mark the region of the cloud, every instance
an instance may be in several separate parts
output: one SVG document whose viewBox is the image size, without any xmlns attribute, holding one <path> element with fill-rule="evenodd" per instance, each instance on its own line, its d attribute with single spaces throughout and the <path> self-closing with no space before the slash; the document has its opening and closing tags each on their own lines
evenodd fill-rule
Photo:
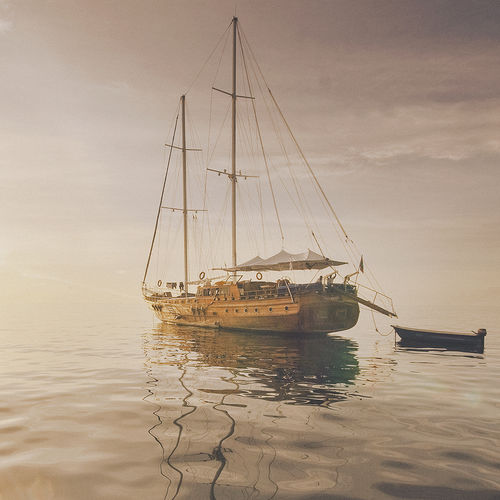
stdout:
<svg viewBox="0 0 500 500">
<path fill-rule="evenodd" d="M 7 19 L 0 17 L 0 35 L 2 35 L 8 33 L 12 28 L 13 22 L 8 19 Z M 0 0 L 0 11 L 7 12 L 10 10 L 10 6 L 8 1 L 4 0 Z"/>
<path fill-rule="evenodd" d="M 12 30 L 12 22 L 8 20 L 4 19 L 0 19 L 0 35 L 4 34 Z"/>
</svg>

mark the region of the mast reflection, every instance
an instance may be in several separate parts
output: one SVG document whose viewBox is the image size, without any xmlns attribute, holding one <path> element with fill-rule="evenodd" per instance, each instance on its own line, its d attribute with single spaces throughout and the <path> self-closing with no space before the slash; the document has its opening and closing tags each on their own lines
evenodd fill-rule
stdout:
<svg viewBox="0 0 500 500">
<path fill-rule="evenodd" d="M 239 495 L 243 492 L 256 497 L 269 498 L 279 490 L 271 471 L 277 455 L 273 440 L 282 430 L 284 417 L 290 422 L 295 418 L 286 409 L 295 406 L 311 409 L 304 413 L 310 414 L 314 407 L 328 406 L 347 399 L 354 390 L 352 385 L 359 373 L 356 342 L 335 336 L 319 335 L 297 336 L 288 334 L 237 332 L 199 329 L 160 324 L 144 335 L 145 366 L 149 376 L 147 401 L 155 404 L 154 414 L 158 421 L 149 431 L 162 449 L 160 472 L 169 482 L 165 498 L 191 498 L 195 496 L 215 498 L 224 490 L 224 496 Z"/>
</svg>

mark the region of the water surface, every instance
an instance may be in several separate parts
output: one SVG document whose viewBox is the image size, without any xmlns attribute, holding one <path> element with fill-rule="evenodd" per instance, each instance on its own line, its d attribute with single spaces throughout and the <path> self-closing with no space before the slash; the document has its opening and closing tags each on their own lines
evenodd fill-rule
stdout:
<svg viewBox="0 0 500 500">
<path fill-rule="evenodd" d="M 0 356 L 0 499 L 72 499 L 313 498 L 500 498 L 500 434 L 499 417 L 500 343 L 490 328 L 484 354 L 437 350 L 412 350 L 395 346 L 393 336 L 381 337 L 363 318 L 357 327 L 340 335 L 301 335 L 240 333 L 157 325 L 139 304 L 126 307 L 76 307 L 62 310 L 53 305 L 26 314 L 9 310 L 1 327 L 3 347 Z"/>
</svg>

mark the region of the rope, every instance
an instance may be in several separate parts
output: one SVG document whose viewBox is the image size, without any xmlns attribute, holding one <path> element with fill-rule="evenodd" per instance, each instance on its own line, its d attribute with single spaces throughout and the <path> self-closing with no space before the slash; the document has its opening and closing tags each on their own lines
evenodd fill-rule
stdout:
<svg viewBox="0 0 500 500">
<path fill-rule="evenodd" d="M 310 217 L 304 207 L 303 202 L 304 198 L 299 191 L 294 174 L 291 169 L 291 162 L 283 139 L 273 114 L 266 98 L 266 94 L 263 90 L 258 77 L 257 71 L 252 67 L 254 74 L 256 83 L 259 90 L 273 129 L 276 139 L 286 161 L 286 163 L 297 197 L 293 197 L 283 178 L 280 174 L 278 168 L 273 168 L 273 172 L 275 172 L 282 186 L 298 213 L 304 220 L 307 230 L 308 235 L 312 229 Z M 243 32 L 244 40 L 250 54 L 252 53 L 249 45 Z M 272 164 L 271 158 L 266 159 Z M 248 61 L 252 64 L 252 58 Z M 257 62 L 254 63 L 258 66 Z"/>
<path fill-rule="evenodd" d="M 266 245 L 265 230 L 264 215 L 262 197 L 262 192 L 261 187 L 260 178 L 258 178 L 258 185 L 257 183 L 258 189 L 258 195 L 260 211 L 261 225 L 263 241 L 264 249 L 263 247 L 264 253 L 265 255 L 266 251 Z"/>
<path fill-rule="evenodd" d="M 225 35 L 227 34 L 232 24 L 232 22 L 231 22 L 226 29 L 219 39 L 217 43 L 210 53 L 208 57 L 206 59 L 201 68 L 193 80 L 184 94 L 185 95 L 189 92 L 198 79 L 199 77 L 217 49 Z"/>
<path fill-rule="evenodd" d="M 291 137 L 296 146 L 298 151 L 304 162 L 308 168 L 315 182 L 323 197 L 335 218 L 338 224 L 347 240 L 349 238 L 334 209 L 327 197 L 321 185 L 305 156 L 293 133 L 280 108 L 270 89 L 268 88 L 269 93 Z"/>
<path fill-rule="evenodd" d="M 254 115 L 255 122 L 260 145 L 266 169 L 269 184 L 272 196 L 274 207 L 278 223 L 283 247 L 284 235 L 282 226 L 277 207 L 276 199 L 270 175 L 268 163 L 267 158 L 265 151 L 261 133 L 256 111 L 255 103 L 252 98 L 252 108 Z M 246 77 L 250 92 L 250 95 L 253 95 L 251 83 L 249 77 L 246 61 L 245 55 L 243 50 L 243 46 L 240 33 L 238 29 L 238 38 L 239 36 L 241 50 L 243 63 L 245 71 Z"/>
<path fill-rule="evenodd" d="M 220 138 L 225 124 L 229 115 L 229 112 L 231 108 L 231 104 L 230 102 L 227 106 L 226 112 L 224 116 L 220 129 L 213 147 L 212 152 L 209 158 L 207 164 L 207 168 L 211 163 L 212 161 Z"/>
<path fill-rule="evenodd" d="M 163 183 L 162 188 L 155 224 L 153 236 L 145 270 L 143 280 L 143 285 L 145 284 L 147 273 L 149 268 L 150 262 L 155 240 L 158 227 L 163 200 L 170 163 L 177 127 L 179 114 L 179 108 L 178 106 L 174 129 L 167 164 L 166 170 Z"/>
<path fill-rule="evenodd" d="M 245 34 L 242 29 L 243 38 L 248 51 L 251 56 L 259 74 L 268 90 L 269 94 L 285 125 L 291 138 L 295 145 L 300 156 L 313 180 L 313 184 L 318 191 L 319 196 L 327 211 L 330 211 L 334 217 L 343 236 L 339 233 L 336 225 L 333 226 L 343 244 L 344 248 L 349 256 L 355 270 L 357 270 L 356 266 L 361 254 L 355 243 L 347 234 L 341 222 L 321 186 L 315 174 L 305 156 L 289 126 L 276 100 L 269 87 Z M 308 222 L 305 208 L 303 205 L 303 196 L 299 196 L 300 184 L 298 189 L 295 178 L 290 167 L 290 163 L 288 163 L 289 170 L 302 208 L 299 212 L 301 212 L 307 226 L 312 227 L 311 221 Z M 372 271 L 365 264 L 365 275 L 367 280 L 373 288 L 382 289 Z M 288 162 L 290 161 L 285 149 L 282 139 L 270 112 L 265 99 L 264 100 L 271 118 L 275 131 Z M 304 202 L 310 213 L 310 208 L 305 200 Z M 260 84 L 256 73 L 256 80 L 260 88 Z"/>
<path fill-rule="evenodd" d="M 303 220 L 306 226 L 308 238 L 310 239 L 310 235 L 314 228 L 318 233 L 319 227 L 314 222 L 311 209 L 307 203 L 307 198 L 302 191 L 300 182 L 298 182 L 291 168 L 292 163 L 278 124 L 273 112 L 268 102 L 269 95 L 263 88 L 259 79 L 259 73 L 264 86 L 267 90 L 268 85 L 261 71 L 257 61 L 243 31 L 242 30 L 243 39 L 246 49 L 251 56 L 248 61 L 254 75 L 257 86 L 260 92 L 278 144 L 286 161 L 286 165 L 296 194 L 298 196 L 293 196 L 279 172 L 277 168 L 273 169 L 288 197 Z M 319 197 L 323 203 L 321 196 Z"/>
<path fill-rule="evenodd" d="M 252 49 L 246 38 L 245 34 L 242 29 L 242 34 L 249 52 L 258 71 L 281 118 L 287 129 L 290 136 L 296 147 L 299 154 L 313 179 L 316 186 L 318 188 L 321 200 L 326 202 L 345 238 L 344 246 L 347 252 L 352 255 L 352 251 L 345 243 L 350 240 L 337 215 L 325 194 L 320 184 L 301 149 L 284 116 L 277 102 L 272 93 L 254 54 Z M 271 113 L 268 107 L 268 113 L 270 114 L 273 125 L 274 128 L 287 160 L 289 161 L 284 145 Z M 312 225 L 306 222 L 307 226 L 311 226 Z M 267 103 L 265 99 L 264 100 L 267 108 Z M 304 213 L 301 214 L 305 219 Z M 341 241 L 344 239 L 339 236 Z M 310 231 L 311 227 L 308 228 Z M 338 229 L 334 226 L 336 230 Z"/>
<path fill-rule="evenodd" d="M 378 328 L 376 324 L 375 318 L 373 310 L 371 310 L 371 315 L 373 322 L 375 330 L 378 334 L 384 337 L 388 336 L 393 333 L 394 329 L 393 327 L 386 333 L 382 333 Z"/>
</svg>

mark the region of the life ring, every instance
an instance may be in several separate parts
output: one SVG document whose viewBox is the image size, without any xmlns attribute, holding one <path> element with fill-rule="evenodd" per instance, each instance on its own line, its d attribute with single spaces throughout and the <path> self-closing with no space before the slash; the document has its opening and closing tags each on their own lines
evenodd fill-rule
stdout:
<svg viewBox="0 0 500 500">
<path fill-rule="evenodd" d="M 256 275 L 257 280 L 261 280 L 262 278 L 262 274 L 261 272 L 257 272 Z"/>
<path fill-rule="evenodd" d="M 160 287 L 162 286 L 162 280 L 158 280 L 157 284 L 159 288 Z"/>
<path fill-rule="evenodd" d="M 202 271 L 201 273 L 200 271 L 199 278 L 201 280 L 203 280 L 204 279 L 206 274 L 204 274 L 206 273 Z"/>
</svg>

